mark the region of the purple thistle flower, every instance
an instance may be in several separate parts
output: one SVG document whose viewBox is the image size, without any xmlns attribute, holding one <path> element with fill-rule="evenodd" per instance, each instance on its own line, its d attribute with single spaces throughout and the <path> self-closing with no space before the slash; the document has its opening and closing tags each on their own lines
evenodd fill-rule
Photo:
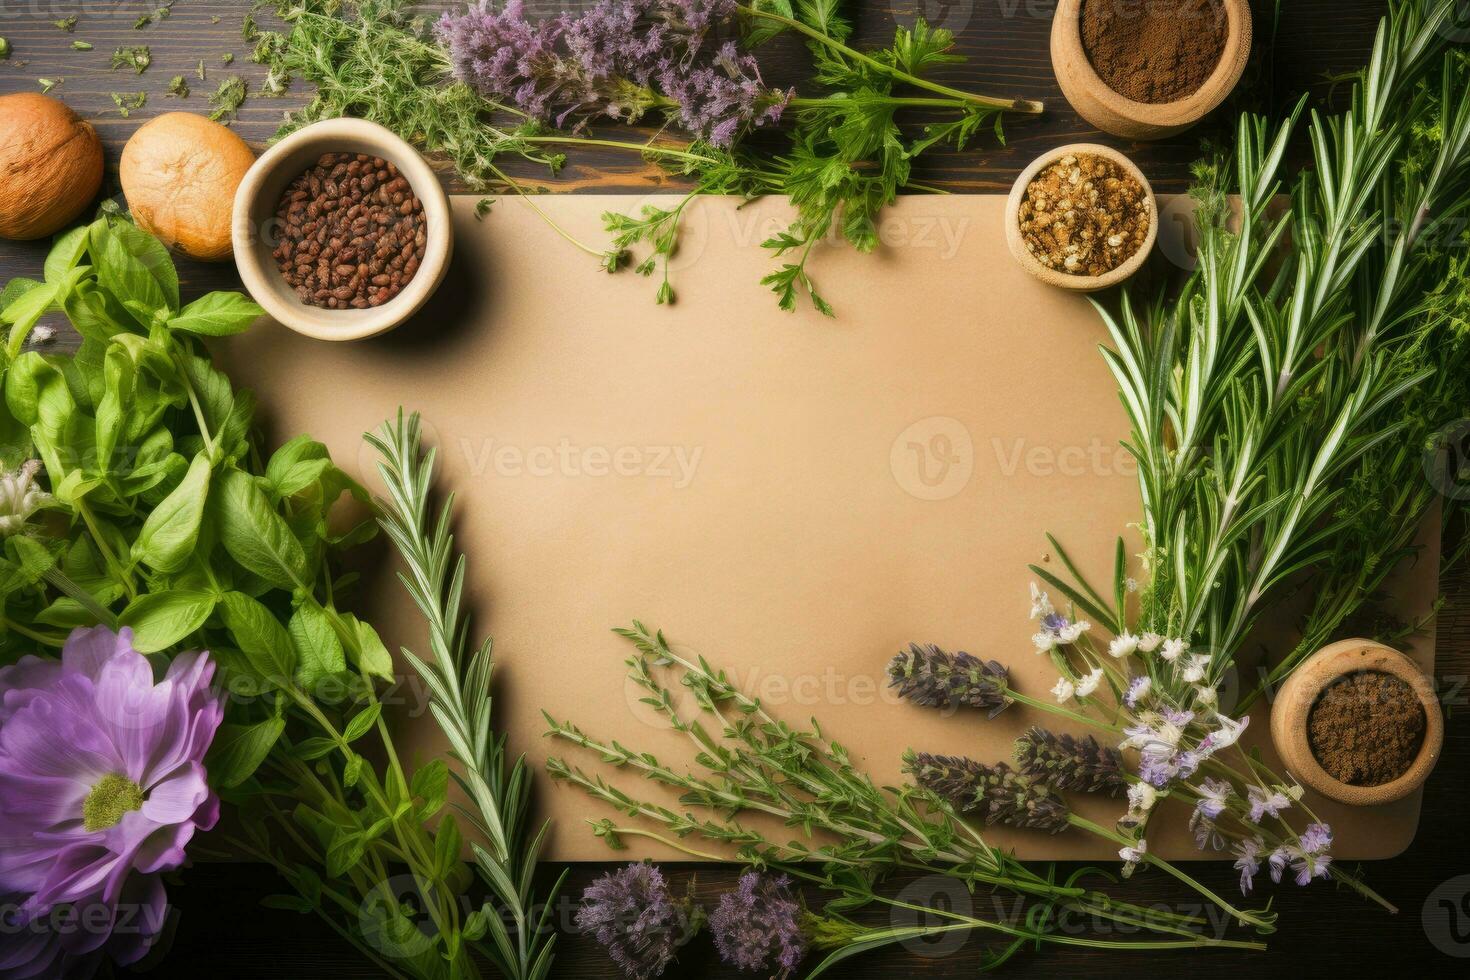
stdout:
<svg viewBox="0 0 1470 980">
<path fill-rule="evenodd" d="M 729 148 L 747 129 L 776 123 L 794 92 L 771 89 L 762 81 L 757 60 L 728 42 L 710 52 L 705 43 L 710 27 L 733 19 L 736 0 L 602 0 L 581 14 L 568 12 L 533 24 L 525 18 L 523 0 L 509 0 L 499 12 L 482 0 L 459 14 L 445 13 L 436 26 L 436 35 L 447 50 L 455 77 L 486 97 L 508 101 L 542 123 L 579 128 L 599 117 L 634 123 L 652 108 L 665 112 L 685 130 L 721 148 Z"/>
<path fill-rule="evenodd" d="M 1256 785 L 1248 786 L 1249 818 L 1250 822 L 1259 824 L 1266 815 L 1276 818 L 1286 809 L 1290 808 L 1291 800 L 1278 789 L 1267 791 Z"/>
<path fill-rule="evenodd" d="M 203 760 L 222 718 L 223 707 L 208 687 L 215 668 L 206 653 L 185 653 L 176 657 L 157 683 L 150 662 L 132 647 L 130 629 L 117 634 L 100 627 L 75 630 L 64 646 L 60 663 L 29 656 L 0 672 L 0 894 L 7 928 L 0 930 L 0 977 L 89 975 L 106 953 L 122 964 L 139 960 L 158 937 L 168 908 L 159 874 L 180 867 L 195 830 L 209 830 L 218 819 L 219 801 L 207 783 Z M 121 929 L 124 905 L 130 927 Z M 86 928 L 62 927 L 79 920 Z"/>
<path fill-rule="evenodd" d="M 722 895 L 717 908 L 710 916 L 709 923 L 716 947 L 725 962 L 742 971 L 759 972 L 778 970 L 776 976 L 783 977 L 793 971 L 806 954 L 806 943 L 800 928 L 801 906 L 791 894 L 787 877 L 771 878 L 751 870 L 741 876 L 737 890 Z"/>
<path fill-rule="evenodd" d="M 1237 858 L 1233 866 L 1241 872 L 1240 887 L 1242 894 L 1249 895 L 1254 883 L 1254 877 L 1260 870 L 1260 855 L 1264 850 L 1265 846 L 1263 841 L 1259 837 L 1240 841 L 1232 849 Z"/>
<path fill-rule="evenodd" d="M 618 871 L 605 874 L 585 889 L 575 919 L 578 929 L 593 935 L 625 973 L 636 980 L 660 976 L 675 956 L 677 949 L 691 938 L 695 931 L 690 903 L 673 899 L 660 871 L 649 863 L 633 863 Z"/>
</svg>

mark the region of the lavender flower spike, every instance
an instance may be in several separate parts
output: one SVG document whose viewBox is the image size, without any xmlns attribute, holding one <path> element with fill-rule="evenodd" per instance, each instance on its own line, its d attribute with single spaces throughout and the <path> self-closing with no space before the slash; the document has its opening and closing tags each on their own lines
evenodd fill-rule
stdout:
<svg viewBox="0 0 1470 980">
<path fill-rule="evenodd" d="M 737 890 L 722 895 L 717 908 L 710 916 L 709 923 L 716 947 L 724 961 L 739 970 L 766 973 L 776 978 L 786 978 L 806 955 L 807 945 L 800 928 L 801 907 L 789 890 L 789 880 L 785 877 L 772 878 L 751 870 L 741 876 Z"/>
<path fill-rule="evenodd" d="M 986 709 L 992 717 L 1011 703 L 1007 694 L 1008 670 L 997 661 L 984 661 L 961 651 L 952 654 L 933 644 L 922 645 L 911 643 L 909 649 L 896 655 L 887 666 L 890 685 L 898 688 L 900 697 L 920 705 L 947 709 L 959 705 Z"/>
<path fill-rule="evenodd" d="M 734 17 L 736 0 L 602 0 L 581 14 L 566 13 L 534 24 L 526 19 L 522 0 L 510 0 L 498 11 L 483 0 L 459 14 L 445 13 L 436 26 L 436 35 L 447 50 L 455 77 L 485 97 L 513 105 L 539 121 L 559 127 L 580 127 L 600 117 L 630 123 L 655 109 L 674 119 L 686 131 L 727 149 L 747 130 L 777 122 L 793 93 L 769 88 L 762 81 L 756 59 L 727 43 L 710 52 L 704 44 L 710 27 Z"/>
<path fill-rule="evenodd" d="M 649 863 L 634 863 L 616 872 L 606 873 L 583 891 L 582 903 L 575 916 L 576 925 L 581 931 L 591 933 L 628 977 L 639 980 L 658 977 L 675 957 L 677 950 L 692 937 L 696 930 L 697 916 L 688 901 L 674 901 L 660 871 Z"/>
</svg>

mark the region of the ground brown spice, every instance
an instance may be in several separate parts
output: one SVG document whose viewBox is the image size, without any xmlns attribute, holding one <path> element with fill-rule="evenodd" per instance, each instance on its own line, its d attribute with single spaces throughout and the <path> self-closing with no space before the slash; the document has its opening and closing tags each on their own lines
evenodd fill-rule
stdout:
<svg viewBox="0 0 1470 980">
<path fill-rule="evenodd" d="M 1221 60 L 1228 32 L 1226 15 L 1221 0 L 1085 0 L 1081 11 L 1084 50 L 1097 73 L 1110 88 L 1132 101 L 1155 104 L 1175 101 L 1188 96 L 1201 87 Z"/>
<path fill-rule="evenodd" d="M 1093 154 L 1067 155 L 1043 168 L 1028 185 L 1017 213 L 1023 240 L 1031 254 L 1045 267 L 1074 275 L 1099 276 L 1123 264 L 1139 249 L 1147 237 L 1152 217 L 1147 196 L 1140 182 L 1112 160 Z"/>
<path fill-rule="evenodd" d="M 1348 676 L 1326 689 L 1312 708 L 1308 721 L 1309 742 L 1314 755 L 1329 775 L 1349 785 L 1374 786 L 1392 781 L 1407 771 L 1422 746 L 1426 724 L 1425 712 L 1414 692 L 1403 680 L 1383 672 L 1367 671 Z"/>
</svg>

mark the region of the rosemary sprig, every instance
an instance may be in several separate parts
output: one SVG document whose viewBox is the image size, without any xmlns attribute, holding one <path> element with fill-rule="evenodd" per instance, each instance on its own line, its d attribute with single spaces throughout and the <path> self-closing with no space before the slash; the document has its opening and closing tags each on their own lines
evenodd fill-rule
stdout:
<svg viewBox="0 0 1470 980">
<path fill-rule="evenodd" d="M 1212 655 L 1211 680 L 1220 680 L 1262 613 L 1304 579 L 1318 578 L 1318 599 L 1302 644 L 1275 671 L 1280 678 L 1368 598 L 1407 549 L 1434 494 L 1414 490 L 1426 439 L 1465 412 L 1470 343 L 1457 312 L 1464 299 L 1461 218 L 1470 208 L 1470 68 L 1463 50 L 1445 50 L 1454 0 L 1396 0 L 1344 114 L 1310 114 L 1308 129 L 1315 164 L 1293 181 L 1290 212 L 1275 218 L 1269 206 L 1281 187 L 1283 158 L 1301 109 L 1279 126 L 1247 114 L 1240 121 L 1233 160 L 1201 165 L 1198 266 L 1176 300 L 1139 309 L 1126 297 L 1118 316 L 1100 307 L 1114 343 L 1105 353 L 1133 427 L 1129 447 L 1139 460 L 1147 582 L 1140 596 L 1141 628 L 1186 638 Z M 1235 224 L 1224 204 L 1227 190 L 1241 195 Z M 1289 233 L 1291 249 L 1276 248 Z"/>
<path fill-rule="evenodd" d="M 430 711 L 447 738 L 461 769 L 453 775 L 474 807 L 459 809 L 489 842 L 489 847 L 473 844 L 477 870 L 496 900 L 482 908 L 465 930 L 469 939 L 486 932 L 492 941 L 487 950 L 500 974 L 508 980 L 543 980 L 551 968 L 556 935 L 548 921 L 562 878 L 543 901 L 532 893 L 533 875 L 549 823 L 528 837 L 529 778 L 523 756 L 506 765 L 505 737 L 492 731 L 492 643 L 488 638 L 472 652 L 468 648 L 469 622 L 462 605 L 466 557 L 455 558 L 451 524 L 453 496 L 448 498 L 431 527 L 429 511 L 435 452 L 422 450 L 418 413 L 405 417 L 400 409 L 396 423 L 385 422 L 378 433 L 364 436 L 382 458 L 378 470 L 387 488 L 387 498 L 380 500 L 379 524 L 407 568 L 398 576 L 427 622 L 432 660 L 427 661 L 405 648 L 402 653 L 431 691 Z"/>
</svg>

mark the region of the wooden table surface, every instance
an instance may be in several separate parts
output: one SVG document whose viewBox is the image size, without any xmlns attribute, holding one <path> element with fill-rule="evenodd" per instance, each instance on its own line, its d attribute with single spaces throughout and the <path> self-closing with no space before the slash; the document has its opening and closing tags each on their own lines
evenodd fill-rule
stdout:
<svg viewBox="0 0 1470 980">
<path fill-rule="evenodd" d="M 1193 978 L 1340 975 L 1423 971 L 1445 975 L 1470 953 L 1470 849 L 1466 845 L 1466 813 L 1470 811 L 1470 727 L 1464 706 L 1470 663 L 1470 579 L 1461 568 L 1445 579 L 1446 606 L 1439 622 L 1438 670 L 1450 717 L 1443 761 L 1428 787 L 1419 835 L 1407 854 L 1364 868 L 1371 884 L 1403 910 L 1393 916 L 1329 886 L 1271 888 L 1282 925 L 1267 953 L 1119 954 L 1053 947 L 1015 958 L 1003 968 L 1010 976 L 1107 976 L 1187 969 Z M 11 43 L 11 58 L 0 62 L 0 94 L 37 90 L 37 78 L 63 79 L 52 92 L 95 123 L 106 145 L 110 177 L 104 194 L 116 194 L 114 178 L 120 147 L 139 124 L 161 111 L 205 109 L 205 94 L 231 73 L 242 75 L 256 88 L 265 71 L 252 63 L 239 27 L 251 0 L 178 0 L 167 20 L 137 32 L 132 24 L 160 0 L 0 0 L 0 34 Z M 1229 113 L 1223 111 L 1194 131 L 1160 143 L 1135 144 L 1100 136 L 1068 108 L 1052 78 L 1047 47 L 1051 0 L 851 0 L 861 43 L 885 41 L 896 21 L 910 23 L 916 11 L 954 31 L 968 62 L 947 72 L 952 85 L 1046 100 L 1045 116 L 1009 125 L 1007 146 L 939 154 L 915 167 L 914 179 L 959 192 L 1002 192 L 1029 160 L 1051 144 L 1095 138 L 1127 150 L 1161 191 L 1183 190 L 1203 139 L 1228 137 Z M 177 909 L 168 956 L 146 973 L 159 977 L 371 977 L 377 974 L 315 920 L 260 907 L 259 899 L 282 889 L 268 868 L 245 865 L 201 865 L 181 875 L 169 890 Z M 1361 65 L 1384 5 L 1374 0 L 1291 0 L 1274 32 L 1258 15 L 1258 58 L 1238 102 L 1261 107 L 1279 105 L 1307 88 L 1326 98 L 1329 74 Z M 832 972 L 833 977 L 973 976 L 985 948 L 973 937 L 955 949 L 892 950 L 869 954 Z M 645 193 L 678 185 L 626 153 L 578 152 L 548 190 Z M 258 149 L 271 137 L 286 110 L 302 104 L 309 94 L 300 83 L 282 99 L 250 98 L 233 127 Z M 611 977 L 612 965 L 591 942 L 570 934 L 561 938 L 555 977 Z M 40 272 L 46 244 L 0 242 L 0 281 Z M 797 44 L 778 44 L 761 56 L 768 81 L 799 84 L 807 61 Z M 665 976 L 736 976 L 719 965 L 707 940 L 700 938 Z M 1192 896 L 1158 875 L 1144 875 L 1130 888 L 1129 898 L 1183 908 Z M 232 266 L 184 264 L 185 293 L 238 285 Z M 153 64 L 142 77 L 106 69 L 114 47 L 148 43 Z M 734 872 L 719 865 L 674 868 L 677 881 L 695 874 L 698 893 L 707 898 L 730 886 Z M 1189 870 L 1223 894 L 1234 890 L 1234 873 L 1226 866 L 1201 864 Z M 148 90 L 147 107 L 123 119 L 109 93 Z M 575 866 L 564 896 L 574 897 L 604 866 Z M 164 96 L 169 77 L 188 75 L 195 93 L 185 101 Z M 51 21 L 78 13 L 75 33 L 62 33 Z M 210 80 L 200 84 L 192 75 L 202 58 Z M 94 45 L 90 53 L 71 50 L 74 39 Z"/>
</svg>

